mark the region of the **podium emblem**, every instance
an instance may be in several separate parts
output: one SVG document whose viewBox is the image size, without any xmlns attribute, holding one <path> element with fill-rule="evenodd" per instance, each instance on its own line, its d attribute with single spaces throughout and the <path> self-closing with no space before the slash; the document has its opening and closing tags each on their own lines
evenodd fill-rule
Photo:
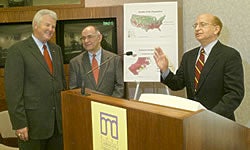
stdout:
<svg viewBox="0 0 250 150">
<path fill-rule="evenodd" d="M 102 112 L 100 112 L 100 120 L 101 134 L 107 136 L 109 135 L 107 134 L 110 134 L 112 138 L 118 140 L 118 117 L 113 115 Z"/>
<path fill-rule="evenodd" d="M 91 103 L 92 121 L 93 144 L 93 149 L 96 150 L 119 150 L 117 149 L 127 150 L 127 122 L 126 109 L 106 104 L 104 104 L 92 101 Z"/>
</svg>

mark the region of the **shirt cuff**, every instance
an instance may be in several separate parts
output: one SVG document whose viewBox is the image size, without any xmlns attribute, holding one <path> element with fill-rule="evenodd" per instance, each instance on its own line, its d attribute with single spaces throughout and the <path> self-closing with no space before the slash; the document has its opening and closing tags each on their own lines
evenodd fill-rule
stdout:
<svg viewBox="0 0 250 150">
<path fill-rule="evenodd" d="M 165 80 L 168 75 L 170 71 L 168 68 L 166 71 L 161 73 L 161 77 Z"/>
</svg>

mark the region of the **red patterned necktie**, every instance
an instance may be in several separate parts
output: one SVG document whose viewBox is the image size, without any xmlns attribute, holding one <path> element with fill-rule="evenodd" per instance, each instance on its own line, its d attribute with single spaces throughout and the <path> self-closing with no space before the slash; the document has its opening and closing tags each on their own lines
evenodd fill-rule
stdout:
<svg viewBox="0 0 250 150">
<path fill-rule="evenodd" d="M 98 63 L 95 57 L 97 56 L 94 54 L 93 55 L 92 62 L 92 66 L 93 74 L 97 85 L 98 81 L 98 77 L 99 73 Z"/>
<path fill-rule="evenodd" d="M 51 74 L 53 73 L 53 67 L 51 59 L 48 52 L 47 47 L 46 45 L 43 45 L 44 53 L 44 58 L 47 64 Z"/>
<path fill-rule="evenodd" d="M 205 52 L 203 48 L 202 47 L 200 54 L 200 55 L 196 63 L 195 68 L 195 81 L 194 82 L 195 90 L 197 90 L 198 85 L 200 77 L 200 75 L 204 65 L 205 53 L 204 55 Z"/>
</svg>

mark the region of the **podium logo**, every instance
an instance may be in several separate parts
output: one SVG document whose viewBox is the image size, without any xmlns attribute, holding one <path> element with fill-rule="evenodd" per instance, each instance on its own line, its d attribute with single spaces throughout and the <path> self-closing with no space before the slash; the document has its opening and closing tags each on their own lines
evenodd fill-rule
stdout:
<svg viewBox="0 0 250 150">
<path fill-rule="evenodd" d="M 118 140 L 118 117 L 114 115 L 109 114 L 102 112 L 100 112 L 100 122 L 101 134 L 105 136 L 109 136 L 116 140 Z"/>
</svg>

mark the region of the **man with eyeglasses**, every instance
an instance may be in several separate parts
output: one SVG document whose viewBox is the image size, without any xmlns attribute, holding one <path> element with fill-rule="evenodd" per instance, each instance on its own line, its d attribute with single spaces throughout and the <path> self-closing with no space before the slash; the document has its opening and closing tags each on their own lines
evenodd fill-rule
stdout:
<svg viewBox="0 0 250 150">
<path fill-rule="evenodd" d="M 92 90 L 100 92 L 104 94 L 116 97 L 124 97 L 124 84 L 122 68 L 122 62 L 121 57 L 109 51 L 105 50 L 101 47 L 102 35 L 98 29 L 94 26 L 86 26 L 82 31 L 81 35 L 82 35 L 81 39 L 83 46 L 86 51 L 77 56 L 70 60 L 69 67 L 69 88 L 71 89 L 76 88 L 80 88 L 84 84 L 86 88 L 92 89 Z"/>
<path fill-rule="evenodd" d="M 234 113 L 235 109 L 239 106 L 244 96 L 244 77 L 242 61 L 241 57 L 238 51 L 231 47 L 224 45 L 217 39 L 222 29 L 222 23 L 219 18 L 211 14 L 202 14 L 197 17 L 195 24 L 193 26 L 196 39 L 200 42 L 201 45 L 185 53 L 184 54 L 180 65 L 175 75 L 169 68 L 169 61 L 161 48 L 155 48 L 154 59 L 161 71 L 161 82 L 167 85 L 171 89 L 175 91 L 180 90 L 186 87 L 187 98 L 199 102 L 208 109 L 229 119 L 235 120 Z M 197 62 L 200 56 L 201 51 L 204 51 L 203 55 L 202 68 L 200 68 L 199 76 L 199 80 L 195 79 L 196 75 L 195 71 Z"/>
</svg>

